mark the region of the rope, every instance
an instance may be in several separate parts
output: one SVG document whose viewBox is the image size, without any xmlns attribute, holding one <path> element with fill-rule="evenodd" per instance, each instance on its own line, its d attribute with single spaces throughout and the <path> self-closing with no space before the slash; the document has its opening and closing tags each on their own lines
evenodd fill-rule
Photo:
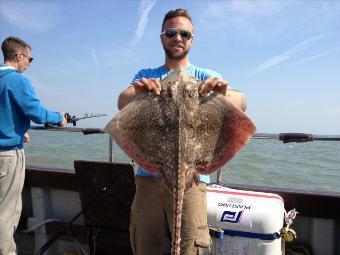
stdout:
<svg viewBox="0 0 340 255">
<path fill-rule="evenodd" d="M 287 212 L 285 210 L 285 223 L 287 228 L 291 227 L 289 226 L 292 225 L 293 221 L 296 217 L 298 213 L 295 208 Z"/>
<path fill-rule="evenodd" d="M 51 222 L 62 222 L 62 221 L 58 219 L 54 219 L 52 218 L 50 219 L 46 219 L 39 222 L 35 225 L 28 229 L 24 229 L 22 230 L 18 229 L 17 231 L 20 233 L 22 233 L 26 234 L 32 232 L 36 229 L 42 226 L 43 225 L 44 225 Z"/>
</svg>

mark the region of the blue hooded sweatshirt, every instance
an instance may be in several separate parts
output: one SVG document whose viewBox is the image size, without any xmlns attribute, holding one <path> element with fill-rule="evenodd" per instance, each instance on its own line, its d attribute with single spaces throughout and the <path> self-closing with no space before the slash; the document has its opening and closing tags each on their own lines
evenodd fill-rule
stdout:
<svg viewBox="0 0 340 255">
<path fill-rule="evenodd" d="M 31 120 L 38 124 L 50 123 L 55 124 L 62 122 L 63 117 L 60 113 L 48 111 L 37 97 L 30 81 L 23 75 L 15 69 L 8 65 L 4 64 L 0 64 L 0 150 L 22 149 L 23 145 L 23 137 L 29 128 Z"/>
</svg>

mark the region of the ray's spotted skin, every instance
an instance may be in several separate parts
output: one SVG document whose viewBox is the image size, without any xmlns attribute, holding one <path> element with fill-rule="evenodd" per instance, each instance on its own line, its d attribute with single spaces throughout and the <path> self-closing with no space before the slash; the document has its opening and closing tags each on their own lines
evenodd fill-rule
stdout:
<svg viewBox="0 0 340 255">
<path fill-rule="evenodd" d="M 255 132 L 255 125 L 244 113 L 228 101 L 227 97 L 215 92 L 200 96 L 198 92 L 199 82 L 193 77 L 178 69 L 161 82 L 161 93 L 157 96 L 151 93 L 139 96 L 115 116 L 105 128 L 113 137 L 119 146 L 142 168 L 151 173 L 160 173 L 166 186 L 173 194 L 174 216 L 173 226 L 172 249 L 171 254 L 180 255 L 180 236 L 182 207 L 185 190 L 198 181 L 198 174 L 209 174 L 219 169 L 238 153 Z"/>
</svg>

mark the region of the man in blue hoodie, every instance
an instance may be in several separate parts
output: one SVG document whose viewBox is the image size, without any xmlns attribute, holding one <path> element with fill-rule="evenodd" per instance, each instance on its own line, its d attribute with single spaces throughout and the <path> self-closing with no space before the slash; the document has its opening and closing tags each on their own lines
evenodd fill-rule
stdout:
<svg viewBox="0 0 340 255">
<path fill-rule="evenodd" d="M 48 111 L 37 97 L 30 81 L 22 74 L 30 65 L 33 59 L 31 56 L 31 48 L 27 43 L 20 39 L 15 37 L 8 37 L 3 42 L 1 47 L 4 58 L 4 64 L 0 64 L 0 255 L 11 255 L 16 254 L 16 246 L 13 237 L 16 228 L 19 221 L 22 206 L 21 197 L 25 174 L 25 160 L 23 148 L 23 141 L 29 139 L 26 133 L 30 126 L 30 121 L 40 124 L 49 123 L 63 126 L 67 123 L 63 113 L 54 112 Z"/>
</svg>

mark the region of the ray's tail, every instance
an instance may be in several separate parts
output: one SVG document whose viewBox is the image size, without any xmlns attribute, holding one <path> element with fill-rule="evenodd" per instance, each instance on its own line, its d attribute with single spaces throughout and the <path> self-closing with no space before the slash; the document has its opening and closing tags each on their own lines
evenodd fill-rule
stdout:
<svg viewBox="0 0 340 255">
<path fill-rule="evenodd" d="M 177 185 L 173 187 L 173 208 L 174 212 L 173 217 L 172 236 L 171 255 L 180 255 L 181 230 L 182 209 L 183 205 L 184 196 L 185 188 L 185 174 L 184 172 L 182 173 L 178 173 L 176 181 Z"/>
</svg>

